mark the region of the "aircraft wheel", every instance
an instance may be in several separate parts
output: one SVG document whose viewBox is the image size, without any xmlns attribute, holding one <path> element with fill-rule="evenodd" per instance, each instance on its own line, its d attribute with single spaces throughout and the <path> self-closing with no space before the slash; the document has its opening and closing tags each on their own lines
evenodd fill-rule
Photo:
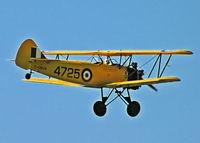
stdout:
<svg viewBox="0 0 200 143">
<path fill-rule="evenodd" d="M 127 112 L 129 116 L 133 117 L 137 116 L 140 111 L 140 104 L 136 101 L 134 101 L 130 103 L 129 104 L 127 107 Z"/>
<path fill-rule="evenodd" d="M 30 79 L 31 78 L 31 74 L 29 73 L 28 72 L 25 76 L 26 79 Z"/>
<path fill-rule="evenodd" d="M 93 109 L 94 111 L 97 116 L 101 117 L 105 115 L 106 111 L 106 106 L 102 101 L 98 101 L 94 104 Z"/>
</svg>

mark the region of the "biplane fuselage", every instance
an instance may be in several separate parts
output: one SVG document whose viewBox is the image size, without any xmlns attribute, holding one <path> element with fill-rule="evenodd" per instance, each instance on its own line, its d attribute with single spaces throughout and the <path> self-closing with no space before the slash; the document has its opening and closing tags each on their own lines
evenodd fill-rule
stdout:
<svg viewBox="0 0 200 143">
<path fill-rule="evenodd" d="M 113 66 L 103 63 L 92 63 L 84 61 L 76 61 L 62 60 L 42 59 L 31 59 L 30 62 L 30 69 L 39 73 L 41 73 L 47 75 L 47 76 L 66 81 L 83 85 L 89 87 L 101 87 L 106 84 L 114 82 L 127 81 L 128 79 L 128 73 L 126 68 L 124 67 L 120 68 L 120 70 L 118 66 Z M 84 70 L 89 70 L 92 72 L 90 73 L 86 73 L 84 76 Z M 86 78 L 87 80 L 84 79 Z"/>
<path fill-rule="evenodd" d="M 180 81 L 180 79 L 176 77 L 161 77 L 170 60 L 172 55 L 189 55 L 193 53 L 187 50 L 162 51 L 164 50 L 148 50 L 144 51 L 140 50 L 124 51 L 63 51 L 41 52 L 40 50 L 34 41 L 30 39 L 26 39 L 21 45 L 18 51 L 15 61 L 16 65 L 26 70 L 30 70 L 30 73 L 27 73 L 24 81 L 34 82 L 55 84 L 75 86 L 80 86 L 96 88 L 101 88 L 101 96 L 102 100 L 95 103 L 93 107 L 95 114 L 100 117 L 105 115 L 107 109 L 106 107 L 112 102 L 119 97 L 127 106 L 127 113 L 132 117 L 137 116 L 140 111 L 140 104 L 136 101 L 132 101 L 130 95 L 129 90 L 131 89 L 136 90 L 140 87 L 144 85 L 150 86 L 149 87 L 157 92 L 157 89 L 152 84 L 157 84 L 164 83 Z M 137 63 L 132 61 L 132 55 L 157 55 L 157 58 L 147 78 L 148 79 L 143 79 L 144 71 L 143 69 L 138 68 Z M 87 55 L 98 56 L 100 58 L 100 62 L 96 61 L 95 63 L 84 61 L 74 61 L 66 59 L 67 60 L 61 60 L 58 58 L 54 59 L 47 59 L 44 55 L 56 55 L 59 57 L 59 55 Z M 50 78 L 31 78 L 32 71 L 34 71 L 45 75 Z M 162 55 L 169 55 L 168 59 L 161 71 L 161 63 Z M 151 75 L 157 64 L 158 62 L 158 70 L 156 78 L 150 78 Z M 107 96 L 103 96 L 103 88 L 112 88 Z M 108 103 L 108 99 L 114 90 L 117 95 L 115 98 Z M 120 56 L 119 62 L 115 63 L 112 61 L 111 56 Z M 103 60 L 101 56 L 105 56 L 107 62 L 103 62 Z M 122 62 L 122 56 L 129 56 Z M 128 96 L 122 95 L 125 90 Z M 129 65 L 126 65 L 128 60 Z M 56 78 L 51 80 L 51 77 Z"/>
</svg>

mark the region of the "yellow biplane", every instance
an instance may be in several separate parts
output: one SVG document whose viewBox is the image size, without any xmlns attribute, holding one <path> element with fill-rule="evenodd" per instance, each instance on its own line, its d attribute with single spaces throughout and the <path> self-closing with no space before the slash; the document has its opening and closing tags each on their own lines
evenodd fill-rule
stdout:
<svg viewBox="0 0 200 143">
<path fill-rule="evenodd" d="M 166 51 L 160 50 L 135 50 L 125 51 L 121 50 L 117 51 L 63 51 L 41 52 L 40 50 L 34 41 L 30 39 L 26 39 L 21 45 L 18 51 L 15 61 L 16 65 L 26 70 L 30 70 L 30 72 L 25 75 L 24 81 L 55 84 L 74 86 L 78 86 L 94 88 L 100 88 L 101 92 L 101 101 L 97 101 L 92 108 L 97 116 L 104 116 L 106 112 L 107 108 L 106 107 L 118 97 L 127 105 L 127 113 L 132 117 L 137 116 L 140 111 L 140 104 L 136 101 L 132 101 L 130 96 L 129 89 L 135 90 L 139 89 L 143 85 L 147 85 L 157 92 L 157 89 L 151 84 L 156 84 L 172 82 L 180 81 L 180 79 L 176 77 L 162 77 L 163 73 L 165 70 L 170 60 L 172 55 L 188 55 L 192 54 L 192 52 L 185 50 Z M 138 67 L 137 63 L 132 61 L 132 55 L 155 55 L 156 59 L 149 74 L 148 73 L 147 79 L 143 79 L 144 71 Z M 88 55 L 93 56 L 92 61 L 77 61 L 69 60 L 70 55 Z M 30 78 L 33 71 L 43 74 L 48 76 L 50 78 Z M 163 55 L 167 55 L 169 56 L 165 64 L 161 70 L 161 60 Z M 150 78 L 157 64 L 158 69 L 156 78 Z M 110 91 L 107 96 L 103 96 L 103 88 L 110 88 Z M 108 102 L 108 99 L 114 91 L 117 95 L 115 98 Z M 46 56 L 49 55 L 56 55 L 55 59 L 47 59 Z M 112 59 L 114 56 L 118 56 L 119 60 Z M 127 92 L 127 96 L 122 95 L 125 90 Z M 66 59 L 60 59 L 60 56 L 64 56 Z M 102 58 L 105 57 L 105 60 Z"/>
</svg>

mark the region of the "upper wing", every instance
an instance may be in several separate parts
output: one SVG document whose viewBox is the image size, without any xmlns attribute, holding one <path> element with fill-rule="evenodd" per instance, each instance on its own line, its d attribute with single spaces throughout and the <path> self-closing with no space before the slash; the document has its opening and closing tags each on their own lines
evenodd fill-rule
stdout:
<svg viewBox="0 0 200 143">
<path fill-rule="evenodd" d="M 157 55 L 162 54 L 166 55 L 173 54 L 178 54 L 185 55 L 194 54 L 190 51 L 186 50 L 177 50 L 171 51 L 155 50 L 137 50 L 123 51 L 125 50 L 121 51 L 122 50 L 118 51 L 57 51 L 47 52 L 43 52 L 43 54 L 48 55 L 93 55 L 110 56 L 122 56 L 139 55 Z"/>
<path fill-rule="evenodd" d="M 115 88 L 124 87 L 124 88 L 137 86 L 146 85 L 156 84 L 163 83 L 171 82 L 180 81 L 180 79 L 176 77 L 163 77 L 159 78 L 148 79 L 140 80 L 136 80 L 130 81 L 118 82 L 110 83 L 103 86 L 110 88 Z"/>
<path fill-rule="evenodd" d="M 62 85 L 75 86 L 82 86 L 82 85 L 74 83 L 64 81 L 60 80 L 51 79 L 39 78 L 29 78 L 31 79 L 26 80 L 28 79 L 24 79 L 24 81 L 35 82 L 43 83 L 56 84 Z"/>
</svg>

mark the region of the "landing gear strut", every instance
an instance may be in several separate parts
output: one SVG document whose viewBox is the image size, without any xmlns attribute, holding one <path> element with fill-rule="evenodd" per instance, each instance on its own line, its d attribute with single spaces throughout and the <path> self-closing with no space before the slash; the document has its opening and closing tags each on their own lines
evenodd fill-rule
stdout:
<svg viewBox="0 0 200 143">
<path fill-rule="evenodd" d="M 140 104 L 136 101 L 131 101 L 129 90 L 130 89 L 127 89 L 128 97 L 123 96 L 122 94 L 125 90 L 125 88 L 121 91 L 120 91 L 115 88 L 112 89 L 108 95 L 107 97 L 103 96 L 103 90 L 101 87 L 101 95 L 102 101 L 98 101 L 94 104 L 93 108 L 94 112 L 97 116 L 101 117 L 105 115 L 107 110 L 107 106 L 119 97 L 127 106 L 127 112 L 129 116 L 134 117 L 138 115 L 140 111 Z M 115 93 L 117 93 L 117 96 L 109 102 L 106 105 L 106 102 L 114 90 L 115 90 Z"/>
<path fill-rule="evenodd" d="M 107 107 L 106 107 L 108 104 L 107 105 L 105 104 L 107 100 L 110 96 L 112 93 L 114 89 L 113 88 L 107 97 L 104 97 L 103 94 L 103 90 L 101 87 L 101 95 L 102 101 L 98 101 L 94 104 L 93 108 L 94 112 L 97 116 L 101 117 L 105 115 L 107 110 Z"/>
</svg>

